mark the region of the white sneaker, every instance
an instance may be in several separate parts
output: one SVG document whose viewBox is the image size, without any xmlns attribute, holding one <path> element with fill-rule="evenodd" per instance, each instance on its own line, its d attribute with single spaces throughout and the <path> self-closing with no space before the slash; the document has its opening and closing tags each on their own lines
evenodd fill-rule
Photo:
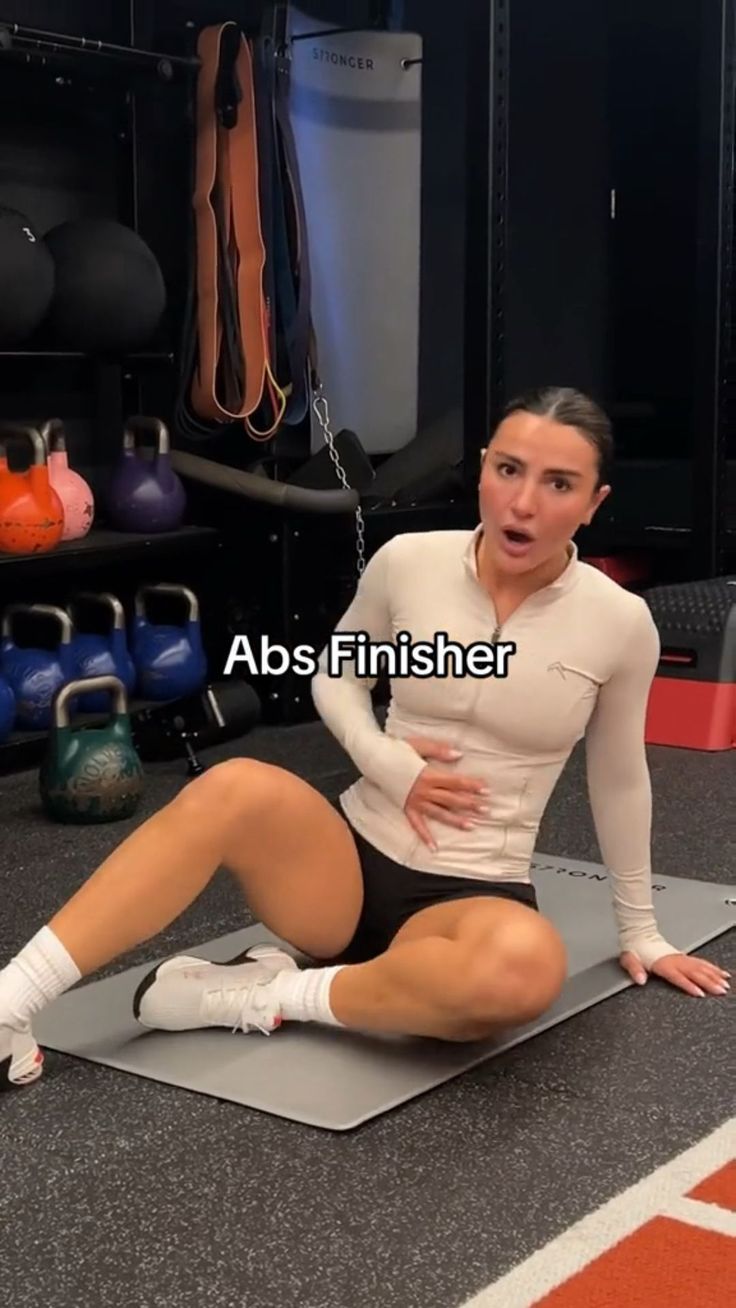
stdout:
<svg viewBox="0 0 736 1308">
<path fill-rule="evenodd" d="M 190 956 L 176 956 L 155 967 L 141 982 L 133 999 L 133 1013 L 140 1024 L 151 1029 L 179 1031 L 215 1026 L 229 1027 L 233 1032 L 258 1030 L 267 1035 L 281 1025 L 281 1017 L 271 982 L 284 969 L 299 971 L 295 959 L 271 944 L 252 947 L 227 963 L 216 963 Z"/>
<path fill-rule="evenodd" d="M 33 1036 L 29 1022 L 19 1029 L 0 1025 L 0 1092 L 29 1084 L 37 1080 L 42 1074 L 44 1057 Z"/>
</svg>

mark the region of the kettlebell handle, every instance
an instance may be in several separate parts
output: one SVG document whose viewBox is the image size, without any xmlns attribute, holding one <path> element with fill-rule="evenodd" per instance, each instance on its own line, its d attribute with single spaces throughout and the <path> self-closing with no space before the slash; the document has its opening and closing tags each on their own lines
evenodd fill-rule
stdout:
<svg viewBox="0 0 736 1308">
<path fill-rule="evenodd" d="M 64 685 L 55 695 L 52 706 L 53 724 L 56 730 L 68 729 L 71 724 L 69 700 L 75 696 L 102 691 L 111 691 L 114 715 L 121 716 L 127 715 L 127 696 L 125 688 L 121 680 L 113 675 L 106 675 L 85 679 L 75 680 Z"/>
<path fill-rule="evenodd" d="M 24 438 L 31 444 L 33 452 L 32 466 L 45 466 L 47 462 L 47 450 L 46 443 L 42 434 L 37 428 L 30 425 L 11 422 L 1 422 L 0 427 L 0 451 L 4 445 L 4 439 L 17 438 Z"/>
<path fill-rule="evenodd" d="M 110 609 L 113 615 L 112 630 L 125 630 L 125 614 L 122 604 L 118 598 L 109 592 L 78 592 L 72 598 L 68 606 L 76 626 L 77 623 L 76 611 L 80 603 L 84 601 L 99 603 Z"/>
<path fill-rule="evenodd" d="M 13 617 L 21 613 L 54 617 L 58 621 L 61 627 L 61 645 L 70 645 L 72 640 L 73 627 L 70 615 L 60 608 L 51 605 L 41 604 L 25 604 L 19 603 L 8 606 L 3 613 L 1 633 L 3 641 L 12 637 Z"/>
<path fill-rule="evenodd" d="M 161 594 L 174 595 L 186 601 L 189 609 L 189 619 L 193 622 L 198 622 L 200 617 L 200 608 L 198 599 L 192 590 L 187 587 L 171 583 L 162 583 L 143 585 L 137 592 L 135 598 L 135 618 L 146 618 L 146 606 L 145 602 L 146 596 Z"/>
<path fill-rule="evenodd" d="M 127 421 L 123 439 L 123 450 L 128 451 L 135 451 L 137 443 L 137 437 L 142 434 L 151 433 L 156 437 L 157 455 L 168 454 L 170 451 L 170 438 L 168 428 L 159 418 L 142 416 L 131 416 Z"/>
<path fill-rule="evenodd" d="M 41 428 L 41 435 L 49 452 L 66 452 L 65 428 L 61 419 L 55 418 L 46 421 Z"/>
</svg>

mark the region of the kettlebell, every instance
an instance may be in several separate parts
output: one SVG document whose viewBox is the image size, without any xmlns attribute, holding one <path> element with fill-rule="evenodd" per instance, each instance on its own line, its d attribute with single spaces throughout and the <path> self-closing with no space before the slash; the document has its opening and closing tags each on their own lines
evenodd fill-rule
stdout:
<svg viewBox="0 0 736 1308">
<path fill-rule="evenodd" d="M 4 677 L 0 675 L 0 744 L 4 744 L 9 739 L 14 727 L 16 716 L 16 705 L 15 696 L 9 683 Z"/>
<path fill-rule="evenodd" d="M 74 629 L 71 649 L 72 675 L 78 679 L 89 679 L 104 676 L 115 676 L 121 681 L 128 695 L 132 694 L 136 681 L 136 670 L 128 648 L 125 617 L 123 606 L 118 598 L 107 592 L 96 594 L 81 592 L 72 598 L 68 606 Z M 109 614 L 109 628 L 106 636 L 82 631 L 79 610 L 84 603 L 97 604 L 107 609 Z M 97 693 L 85 693 L 72 705 L 72 710 L 92 713 L 105 712 L 109 702 L 109 694 L 105 691 Z"/>
<path fill-rule="evenodd" d="M 39 772 L 39 788 L 43 805 L 49 816 L 60 822 L 79 824 L 96 824 L 128 818 L 136 811 L 143 793 L 144 783 L 143 769 L 132 739 L 125 688 L 118 678 L 104 675 L 88 682 L 71 681 L 58 692 L 53 702 L 53 722 L 46 753 Z M 101 727 L 75 729 L 71 724 L 70 700 L 87 687 L 95 694 L 105 692 L 113 699 L 110 721 Z"/>
<path fill-rule="evenodd" d="M 4 445 L 0 443 L 0 552 L 11 554 L 40 553 L 52 551 L 61 541 L 64 528 L 64 511 L 61 499 L 51 484 L 45 443 L 39 431 L 29 426 L 4 423 L 0 426 L 0 438 L 23 437 L 32 447 L 32 462 L 26 471 L 18 472 L 10 470 Z"/>
<path fill-rule="evenodd" d="M 43 604 L 16 604 L 8 607 L 4 613 L 0 633 L 0 671 L 7 680 L 16 699 L 16 727 L 28 730 L 47 730 L 51 723 L 51 707 L 54 695 L 72 676 L 71 645 L 73 630 L 70 616 L 63 609 Z M 21 613 L 37 616 L 53 617 L 59 624 L 60 638 L 56 650 L 17 646 L 13 639 L 14 618 Z"/>
<path fill-rule="evenodd" d="M 109 519 L 112 526 L 127 532 L 163 532 L 177 528 L 182 522 L 186 506 L 186 497 L 182 482 L 171 465 L 169 432 L 163 422 L 156 418 L 132 417 L 128 422 L 124 433 L 122 454 L 112 476 L 106 499 Z M 151 433 L 156 437 L 156 448 L 152 460 L 139 450 L 138 436 Z"/>
<path fill-rule="evenodd" d="M 63 423 L 56 418 L 45 423 L 40 432 L 46 444 L 50 483 L 62 502 L 64 514 L 63 540 L 74 540 L 86 537 L 92 525 L 94 516 L 94 497 L 89 485 L 69 464 Z"/>
<path fill-rule="evenodd" d="M 202 643 L 198 599 L 188 587 L 166 583 L 142 586 L 135 596 L 135 609 L 131 641 L 133 657 L 137 672 L 139 693 L 145 698 L 157 701 L 180 698 L 201 689 L 207 675 L 207 665 Z M 187 618 L 183 625 L 154 624 L 148 618 L 147 600 L 158 595 L 169 595 L 181 598 L 187 607 Z"/>
</svg>

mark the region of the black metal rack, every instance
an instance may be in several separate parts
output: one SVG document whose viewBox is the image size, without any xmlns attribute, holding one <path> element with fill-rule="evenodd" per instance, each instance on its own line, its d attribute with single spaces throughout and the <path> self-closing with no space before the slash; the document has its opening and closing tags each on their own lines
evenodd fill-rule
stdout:
<svg viewBox="0 0 736 1308">
<path fill-rule="evenodd" d="M 45 97 L 47 105 L 59 104 L 59 114 L 88 103 L 109 138 L 117 201 L 110 215 L 141 233 L 141 181 L 140 100 L 150 96 L 171 97 L 172 112 L 186 127 L 199 61 L 191 51 L 192 31 L 182 13 L 176 51 L 147 48 L 136 40 L 136 5 L 121 6 L 116 15 L 116 40 L 82 34 L 95 29 L 95 10 L 86 4 L 63 15 L 69 26 L 83 31 L 51 31 L 31 24 L 31 6 L 25 6 L 23 23 L 0 16 L 0 66 L 22 94 Z M 144 384 L 151 382 L 155 395 L 167 398 L 173 393 L 178 332 L 176 302 L 160 339 L 131 355 L 108 357 L 31 341 L 23 348 L 0 350 L 0 381 L 6 377 L 4 405 L 19 413 L 43 405 L 46 393 L 73 391 L 94 433 L 77 466 L 84 475 L 103 473 L 119 440 L 125 413 L 142 408 Z M 197 542 L 208 543 L 213 529 L 187 524 L 180 532 L 142 539 L 108 531 L 103 518 L 83 541 L 61 546 L 47 556 L 0 556 L 5 585 L 21 576 L 28 578 L 85 566 L 96 567 L 121 551 L 128 558 L 155 556 L 165 559 L 176 547 L 189 557 Z M 32 7 L 40 15 L 42 6 Z"/>
<path fill-rule="evenodd" d="M 107 41 L 67 33 L 51 32 L 0 19 L 0 53 L 4 59 L 27 64 L 70 67 L 87 75 L 106 78 L 112 69 L 127 77 L 132 72 L 152 73 L 163 82 L 170 82 L 179 74 L 189 75 L 196 73 L 199 63 L 196 57 L 166 54 L 138 48 L 132 43 L 126 46 Z"/>
<path fill-rule="evenodd" d="M 510 60 L 508 21 L 508 0 L 468 0 L 466 88 L 466 168 L 467 176 L 465 262 L 465 359 L 463 404 L 465 441 L 464 478 L 468 494 L 472 497 L 476 491 L 481 452 L 500 416 L 504 397 L 505 260 L 507 223 L 508 120 L 508 87 Z"/>
</svg>

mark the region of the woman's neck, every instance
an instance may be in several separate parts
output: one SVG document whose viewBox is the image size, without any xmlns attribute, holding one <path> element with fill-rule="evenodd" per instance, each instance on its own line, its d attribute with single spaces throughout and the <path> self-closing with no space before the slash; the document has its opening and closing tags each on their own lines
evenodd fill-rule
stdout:
<svg viewBox="0 0 736 1308">
<path fill-rule="evenodd" d="M 568 564 L 572 555 L 571 545 L 567 545 L 562 556 L 558 555 L 546 561 L 536 569 L 519 576 L 504 575 L 503 571 L 494 567 L 485 547 L 485 535 L 481 531 L 476 544 L 476 565 L 478 578 L 481 584 L 494 599 L 502 599 L 507 604 L 515 602 L 519 603 L 535 592 L 549 585 L 561 576 Z"/>
</svg>

